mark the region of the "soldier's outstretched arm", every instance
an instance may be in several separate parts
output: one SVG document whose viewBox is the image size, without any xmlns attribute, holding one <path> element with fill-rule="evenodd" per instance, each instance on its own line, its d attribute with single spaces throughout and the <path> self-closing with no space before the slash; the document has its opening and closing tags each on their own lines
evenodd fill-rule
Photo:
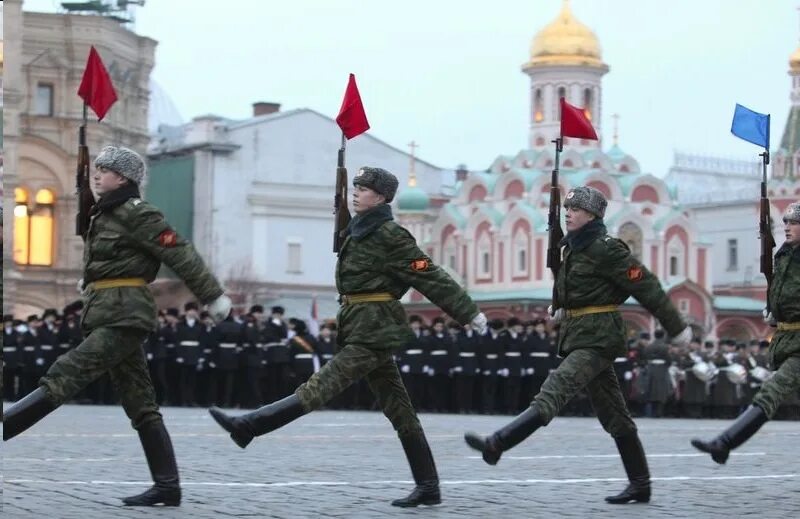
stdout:
<svg viewBox="0 0 800 519">
<path fill-rule="evenodd" d="M 655 317 L 670 336 L 677 337 L 687 326 L 663 289 L 658 278 L 633 256 L 625 243 L 615 238 L 610 238 L 601 242 L 605 245 L 605 254 L 599 272 L 607 277 L 615 284 L 631 295 Z"/>
<path fill-rule="evenodd" d="M 180 236 L 169 226 L 162 214 L 155 206 L 140 200 L 138 204 L 132 205 L 126 223 L 135 241 L 142 248 L 165 264 L 178 275 L 197 298 L 204 304 L 212 302 L 223 294 L 223 289 L 213 275 L 208 269 L 203 260 L 191 243 Z"/>
<path fill-rule="evenodd" d="M 450 316 L 462 324 L 468 323 L 479 313 L 479 309 L 466 292 L 442 269 L 433 263 L 430 257 L 419 249 L 413 236 L 405 229 L 398 225 L 384 225 L 382 239 L 386 240 L 387 260 L 384 266 L 385 273 L 416 289 Z"/>
</svg>

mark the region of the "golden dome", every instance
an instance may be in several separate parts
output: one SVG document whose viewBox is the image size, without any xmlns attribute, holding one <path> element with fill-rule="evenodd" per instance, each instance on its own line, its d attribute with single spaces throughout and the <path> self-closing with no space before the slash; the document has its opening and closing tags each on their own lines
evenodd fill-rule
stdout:
<svg viewBox="0 0 800 519">
<path fill-rule="evenodd" d="M 800 73 L 800 45 L 791 55 L 789 59 L 790 72 L 795 73 Z"/>
<path fill-rule="evenodd" d="M 534 38 L 531 45 L 530 60 L 522 68 L 552 65 L 590 66 L 607 69 L 607 65 L 602 62 L 600 44 L 595 34 L 585 25 L 577 20 L 571 12 L 568 0 L 564 0 L 561 11 L 555 20 L 543 28 Z"/>
</svg>

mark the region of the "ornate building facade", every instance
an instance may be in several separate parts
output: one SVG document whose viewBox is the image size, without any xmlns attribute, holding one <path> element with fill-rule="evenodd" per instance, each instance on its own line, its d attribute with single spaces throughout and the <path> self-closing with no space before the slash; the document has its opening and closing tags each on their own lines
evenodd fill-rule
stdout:
<svg viewBox="0 0 800 519">
<path fill-rule="evenodd" d="M 119 99 L 101 124 L 91 112 L 87 132 L 90 153 L 95 155 L 104 144 L 123 145 L 144 153 L 149 141 L 147 129 L 148 81 L 154 62 L 155 41 L 129 31 L 119 19 L 104 16 L 23 12 L 21 0 L 4 1 L 5 38 L 4 87 L 4 234 L 4 312 L 25 315 L 49 307 L 59 307 L 77 298 L 76 285 L 81 275 L 82 240 L 75 234 L 75 176 L 78 146 L 78 131 L 82 116 L 82 101 L 76 94 L 91 45 L 96 47 L 108 68 Z"/>
<path fill-rule="evenodd" d="M 459 171 L 455 196 L 440 209 L 431 208 L 421 190 L 411 184 L 398 198 L 399 220 L 421 239 L 421 245 L 437 263 L 452 271 L 490 317 L 529 317 L 543 314 L 552 297 L 552 276 L 546 267 L 547 223 L 551 171 L 554 165 L 554 145 L 550 142 L 559 135 L 558 99 L 563 96 L 571 104 L 582 107 L 601 136 L 602 76 L 610 70 L 603 61 L 599 41 L 592 31 L 576 19 L 565 1 L 557 18 L 533 38 L 530 55 L 521 70 L 530 77 L 530 112 L 529 147 L 511 155 L 499 155 L 486 171 Z M 626 241 L 635 255 L 660 278 L 675 305 L 701 336 L 734 336 L 745 339 L 745 330 L 720 327 L 719 317 L 726 307 L 745 314 L 749 324 L 761 315 L 751 299 L 730 300 L 713 296 L 714 276 L 711 245 L 700 231 L 690 209 L 681 205 L 675 186 L 643 171 L 635 158 L 621 149 L 614 134 L 611 147 L 603 151 L 601 142 L 566 138 L 560 164 L 560 189 L 563 196 L 571 188 L 585 184 L 603 192 L 609 201 L 605 220 L 609 233 Z M 621 309 L 631 332 L 651 331 L 657 326 L 650 314 L 630 298 Z M 430 317 L 439 313 L 421 294 L 413 291 L 405 297 L 410 310 Z"/>
</svg>

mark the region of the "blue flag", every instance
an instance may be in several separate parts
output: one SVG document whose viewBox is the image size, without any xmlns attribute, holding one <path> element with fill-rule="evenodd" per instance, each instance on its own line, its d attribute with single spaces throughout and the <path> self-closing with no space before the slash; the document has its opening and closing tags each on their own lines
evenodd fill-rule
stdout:
<svg viewBox="0 0 800 519">
<path fill-rule="evenodd" d="M 769 151 L 770 125 L 770 116 L 753 111 L 737 103 L 735 109 L 731 129 L 732 134 L 744 140 L 763 147 Z"/>
</svg>

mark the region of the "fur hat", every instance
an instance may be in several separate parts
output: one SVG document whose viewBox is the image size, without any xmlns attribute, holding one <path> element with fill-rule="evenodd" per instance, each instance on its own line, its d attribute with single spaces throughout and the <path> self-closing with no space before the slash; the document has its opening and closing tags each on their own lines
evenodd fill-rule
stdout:
<svg viewBox="0 0 800 519">
<path fill-rule="evenodd" d="M 800 223 L 800 202 L 794 202 L 787 206 L 783 216 L 783 222 L 789 222 Z"/>
<path fill-rule="evenodd" d="M 605 211 L 608 203 L 604 195 L 598 190 L 594 188 L 586 186 L 581 186 L 573 189 L 566 195 L 564 203 L 564 208 L 568 208 L 572 207 L 586 210 L 601 219 L 604 217 Z"/>
<path fill-rule="evenodd" d="M 127 148 L 112 146 L 105 146 L 97 156 L 95 160 L 95 167 L 109 169 L 128 179 L 135 184 L 140 185 L 144 179 L 146 171 L 145 165 L 141 156 L 136 152 Z"/>
<path fill-rule="evenodd" d="M 399 184 L 397 177 L 389 172 L 381 168 L 369 167 L 362 167 L 352 181 L 354 186 L 360 185 L 369 188 L 385 197 L 387 204 L 392 201 L 397 191 Z"/>
</svg>

